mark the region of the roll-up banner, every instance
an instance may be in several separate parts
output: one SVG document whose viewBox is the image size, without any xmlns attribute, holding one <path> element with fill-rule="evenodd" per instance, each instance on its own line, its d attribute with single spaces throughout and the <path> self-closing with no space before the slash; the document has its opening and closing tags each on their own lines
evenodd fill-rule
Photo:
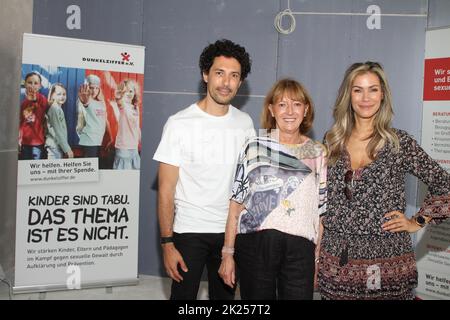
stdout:
<svg viewBox="0 0 450 320">
<path fill-rule="evenodd" d="M 144 61 L 145 47 L 122 44 L 30 34 L 23 34 L 23 59 L 20 89 L 20 105 L 18 143 L 19 155 L 18 164 L 15 275 L 14 293 L 132 284 L 137 284 L 139 193 L 139 185 Z"/>
<path fill-rule="evenodd" d="M 422 130 L 422 146 L 430 155 L 448 171 L 450 170 L 450 41 L 450 27 L 441 29 L 429 30 L 426 33 L 426 41 L 424 79 L 423 115 Z M 416 249 L 419 278 L 417 296 L 423 299 L 450 299 L 450 221 L 448 220 L 438 225 L 430 225 L 418 232 Z M 426 194 L 422 189 L 422 195 Z"/>
</svg>

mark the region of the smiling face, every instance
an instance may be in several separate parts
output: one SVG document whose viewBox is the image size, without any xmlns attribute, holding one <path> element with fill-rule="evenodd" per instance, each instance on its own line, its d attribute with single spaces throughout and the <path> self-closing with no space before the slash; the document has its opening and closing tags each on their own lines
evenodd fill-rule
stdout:
<svg viewBox="0 0 450 320">
<path fill-rule="evenodd" d="M 351 102 L 354 113 L 355 118 L 368 119 L 373 119 L 379 110 L 383 99 L 383 93 L 380 81 L 377 75 L 371 72 L 368 72 L 355 77 L 351 89 Z"/>
<path fill-rule="evenodd" d="M 303 120 L 306 112 L 309 106 L 298 100 L 294 100 L 290 98 L 285 95 L 283 95 L 281 99 L 273 104 L 269 105 L 269 109 L 276 122 L 276 128 L 280 130 L 280 132 L 290 134 L 298 133 L 301 124 Z"/>
<path fill-rule="evenodd" d="M 126 103 L 131 104 L 132 104 L 133 99 L 135 95 L 135 90 L 132 86 L 128 85 L 124 87 L 124 93 L 123 98 Z"/>
<path fill-rule="evenodd" d="M 211 98 L 217 105 L 228 106 L 233 98 L 235 97 L 241 84 L 241 64 L 234 58 L 220 56 L 215 58 L 213 63 L 208 73 L 203 73 L 203 78 L 207 86 L 207 98 Z"/>
<path fill-rule="evenodd" d="M 66 102 L 67 97 L 66 96 L 66 90 L 62 87 L 58 85 L 57 87 L 56 85 L 53 93 L 51 99 L 54 103 L 56 103 L 61 106 L 62 105 Z"/>
</svg>

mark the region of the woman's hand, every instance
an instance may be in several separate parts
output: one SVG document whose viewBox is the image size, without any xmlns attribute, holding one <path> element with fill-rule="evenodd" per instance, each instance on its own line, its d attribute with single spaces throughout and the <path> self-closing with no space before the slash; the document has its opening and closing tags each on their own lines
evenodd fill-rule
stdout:
<svg viewBox="0 0 450 320">
<path fill-rule="evenodd" d="M 233 255 L 229 254 L 224 254 L 222 260 L 220 267 L 218 272 L 220 277 L 223 279 L 224 283 L 231 287 L 232 288 L 234 288 L 235 284 L 235 264 L 234 260 Z"/>
<path fill-rule="evenodd" d="M 399 211 L 392 211 L 388 213 L 383 217 L 391 219 L 383 224 L 382 223 L 382 227 L 384 231 L 395 232 L 401 232 L 406 231 L 410 233 L 416 232 L 422 228 L 416 223 L 415 224 L 414 218 L 408 219 L 405 214 Z"/>
</svg>

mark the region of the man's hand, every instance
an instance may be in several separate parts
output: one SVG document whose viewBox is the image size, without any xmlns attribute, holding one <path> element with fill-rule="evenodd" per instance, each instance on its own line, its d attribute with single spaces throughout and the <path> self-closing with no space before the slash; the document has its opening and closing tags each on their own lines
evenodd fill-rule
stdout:
<svg viewBox="0 0 450 320">
<path fill-rule="evenodd" d="M 165 269 L 170 278 L 177 282 L 184 280 L 178 270 L 178 264 L 184 272 L 188 272 L 188 269 L 180 253 L 175 247 L 173 243 L 162 244 L 163 252 L 163 256 Z"/>
</svg>

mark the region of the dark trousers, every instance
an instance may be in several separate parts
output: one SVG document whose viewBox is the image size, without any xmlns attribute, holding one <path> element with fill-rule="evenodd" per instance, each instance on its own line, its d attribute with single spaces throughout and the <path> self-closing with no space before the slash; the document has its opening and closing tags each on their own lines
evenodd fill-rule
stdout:
<svg viewBox="0 0 450 320">
<path fill-rule="evenodd" d="M 82 146 L 83 152 L 83 157 L 88 158 L 98 158 L 100 153 L 100 146 Z"/>
<path fill-rule="evenodd" d="M 305 238 L 291 235 L 275 230 L 265 230 L 248 234 L 238 234 L 236 240 L 236 261 L 240 275 L 240 292 L 242 300 L 312 300 L 314 288 L 315 256 L 315 244 Z"/>
<path fill-rule="evenodd" d="M 224 241 L 224 233 L 184 233 L 180 234 L 174 233 L 174 244 L 176 248 L 182 256 L 188 269 L 186 273 L 179 268 L 178 269 L 184 280 L 179 283 L 173 280 L 170 300 L 196 300 L 201 279 L 204 268 L 206 265 L 208 276 L 208 291 L 210 300 L 234 300 L 234 290 L 226 285 L 219 276 L 218 272 L 221 262 L 221 251 Z"/>
</svg>

